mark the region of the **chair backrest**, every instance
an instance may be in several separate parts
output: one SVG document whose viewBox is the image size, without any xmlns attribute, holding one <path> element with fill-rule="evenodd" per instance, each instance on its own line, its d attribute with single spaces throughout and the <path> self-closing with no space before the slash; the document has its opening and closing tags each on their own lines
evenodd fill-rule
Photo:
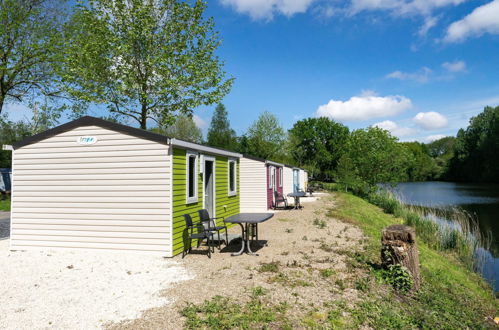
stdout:
<svg viewBox="0 0 499 330">
<path fill-rule="evenodd" d="M 274 192 L 275 199 L 283 199 L 283 196 L 277 191 Z"/>
<path fill-rule="evenodd" d="M 184 214 L 184 216 L 183 214 L 184 218 L 186 226 L 187 227 L 192 227 L 193 225 L 192 217 L 188 214 Z"/>
<path fill-rule="evenodd" d="M 212 228 L 216 227 L 216 223 L 215 223 L 214 219 L 210 218 L 210 216 L 208 210 L 204 209 L 200 209 L 202 210 L 198 210 L 200 221 L 203 225 L 206 230 L 210 230 Z"/>
</svg>

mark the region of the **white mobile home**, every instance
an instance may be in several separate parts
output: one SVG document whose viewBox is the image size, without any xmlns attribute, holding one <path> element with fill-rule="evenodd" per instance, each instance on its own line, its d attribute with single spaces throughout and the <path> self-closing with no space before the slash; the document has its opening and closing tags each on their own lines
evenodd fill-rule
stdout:
<svg viewBox="0 0 499 330">
<path fill-rule="evenodd" d="M 50 248 L 73 248 L 144 251 L 170 257 L 182 252 L 185 247 L 185 229 L 183 214 L 189 213 L 196 219 L 198 209 L 208 208 L 213 216 L 224 217 L 239 213 L 239 154 L 175 139 L 157 134 L 91 117 L 84 117 L 29 138 L 14 145 L 12 173 L 11 250 Z"/>
</svg>

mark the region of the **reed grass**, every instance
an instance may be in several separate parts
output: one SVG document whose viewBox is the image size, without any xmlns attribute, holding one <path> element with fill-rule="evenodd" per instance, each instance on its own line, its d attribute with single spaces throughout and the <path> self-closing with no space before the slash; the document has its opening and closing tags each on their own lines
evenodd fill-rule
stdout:
<svg viewBox="0 0 499 330">
<path fill-rule="evenodd" d="M 484 255 L 480 251 L 490 249 L 491 239 L 491 234 L 488 232 L 482 232 L 477 218 L 468 212 L 458 207 L 452 207 L 430 208 L 418 205 L 408 205 L 403 203 L 401 197 L 393 192 L 385 189 L 381 189 L 368 195 L 367 200 L 371 203 L 381 208 L 387 213 L 391 214 L 404 220 L 405 224 L 416 228 L 417 237 L 436 250 L 454 252 L 467 267 L 476 271 L 481 271 L 484 263 Z"/>
</svg>

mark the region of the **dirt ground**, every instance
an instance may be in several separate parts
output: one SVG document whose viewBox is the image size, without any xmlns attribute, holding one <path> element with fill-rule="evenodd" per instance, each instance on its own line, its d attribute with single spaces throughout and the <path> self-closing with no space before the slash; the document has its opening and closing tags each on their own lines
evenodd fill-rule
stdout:
<svg viewBox="0 0 499 330">
<path fill-rule="evenodd" d="M 210 260 L 205 253 L 206 247 L 201 247 L 199 253 L 188 254 L 184 259 L 176 257 L 189 273 L 195 275 L 194 279 L 178 283 L 161 293 L 174 300 L 174 303 L 148 310 L 138 319 L 107 325 L 109 329 L 178 329 L 183 327 L 185 320 L 180 313 L 187 303 L 198 304 L 217 295 L 231 298 L 240 303 L 245 303 L 250 289 L 259 286 L 266 288 L 271 301 L 288 303 L 291 307 L 287 314 L 297 319 L 303 318 L 310 310 L 310 306 L 319 306 L 328 302 L 339 300 L 355 303 L 359 293 L 350 285 L 344 285 L 353 278 L 352 269 L 347 266 L 345 252 L 355 250 L 362 246 L 363 234 L 358 228 L 326 216 L 327 211 L 335 205 L 331 196 L 325 194 L 316 201 L 305 203 L 303 210 L 284 210 L 276 213 L 272 219 L 260 225 L 259 230 L 260 240 L 267 241 L 268 245 L 258 249 L 259 256 L 245 255 L 234 257 L 229 254 L 239 249 L 240 245 L 234 243 L 213 254 Z M 240 227 L 232 227 L 229 233 L 240 233 Z M 326 268 L 332 276 L 323 276 Z"/>
</svg>

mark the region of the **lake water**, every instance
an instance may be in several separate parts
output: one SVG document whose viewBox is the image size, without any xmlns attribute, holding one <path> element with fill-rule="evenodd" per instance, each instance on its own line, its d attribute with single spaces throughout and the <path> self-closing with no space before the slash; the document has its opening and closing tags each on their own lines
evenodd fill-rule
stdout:
<svg viewBox="0 0 499 330">
<path fill-rule="evenodd" d="M 496 291 L 499 291 L 499 185 L 479 184 L 472 184 L 445 182 L 412 182 L 408 183 L 400 183 L 395 187 L 395 191 L 399 193 L 404 203 L 414 205 L 420 205 L 433 208 L 437 208 L 453 206 L 458 206 L 475 215 L 478 220 L 482 232 L 489 232 L 492 237 L 492 241 L 489 251 L 484 252 L 485 261 L 483 269 L 483 275 L 494 287 Z"/>
</svg>

